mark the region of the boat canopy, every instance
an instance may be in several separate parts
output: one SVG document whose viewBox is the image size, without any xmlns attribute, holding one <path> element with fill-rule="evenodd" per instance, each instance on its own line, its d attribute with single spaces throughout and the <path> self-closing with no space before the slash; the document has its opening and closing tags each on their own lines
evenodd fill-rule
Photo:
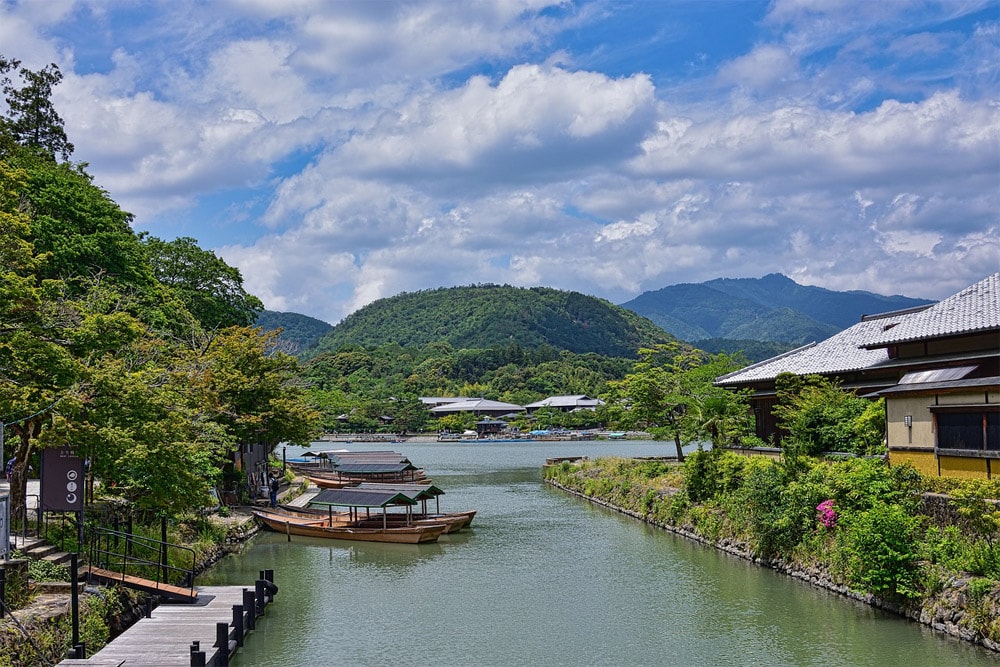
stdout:
<svg viewBox="0 0 1000 667">
<path fill-rule="evenodd" d="M 417 505 L 416 500 L 402 493 L 392 490 L 365 490 L 358 487 L 351 487 L 343 489 L 327 489 L 322 491 L 309 501 L 311 505 L 375 508 L 384 508 L 394 505 Z"/>
<path fill-rule="evenodd" d="M 353 488 L 363 490 L 374 490 L 400 493 L 415 500 L 420 500 L 434 498 L 445 493 L 442 489 L 432 484 L 401 484 L 379 483 L 364 482 Z"/>
<path fill-rule="evenodd" d="M 355 461 L 347 461 L 341 460 L 335 463 L 335 471 L 344 474 L 366 474 L 389 473 L 399 473 L 418 470 L 418 468 L 409 462 L 390 463 Z"/>
</svg>

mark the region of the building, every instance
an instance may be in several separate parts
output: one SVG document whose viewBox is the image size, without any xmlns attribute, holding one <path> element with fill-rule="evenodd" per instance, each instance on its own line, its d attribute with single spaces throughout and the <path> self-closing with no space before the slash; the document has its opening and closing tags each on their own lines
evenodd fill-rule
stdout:
<svg viewBox="0 0 1000 667">
<path fill-rule="evenodd" d="M 585 395 L 568 395 L 566 396 L 553 396 L 524 406 L 529 415 L 541 408 L 550 408 L 561 411 L 566 412 L 582 409 L 596 410 L 597 406 L 604 405 L 604 400 L 591 398 Z"/>
<path fill-rule="evenodd" d="M 757 422 L 757 435 L 763 439 L 781 440 L 771 411 L 775 402 L 775 380 L 779 373 L 816 374 L 838 380 L 844 388 L 863 395 L 886 398 L 887 440 L 890 462 L 910 462 L 927 474 L 991 478 L 1000 468 L 991 461 L 1000 458 L 1000 302 L 1000 273 L 996 273 L 948 298 L 929 306 L 865 317 L 858 324 L 822 342 L 812 344 L 716 379 L 717 386 L 753 389 L 751 403 Z"/>
<path fill-rule="evenodd" d="M 904 370 L 898 383 L 877 393 L 886 400 L 887 440 L 890 462 L 909 462 L 926 474 L 990 479 L 1000 473 L 1000 273 L 996 273 L 927 309 L 906 318 L 876 334 L 864 344 L 867 350 L 884 350 L 890 359 L 883 365 Z"/>
<path fill-rule="evenodd" d="M 499 417 L 525 411 L 524 407 L 515 404 L 478 398 L 474 398 L 456 402 L 451 402 L 436 406 L 428 410 L 435 416 L 465 412 L 469 412 L 478 416 L 484 416 Z"/>
</svg>

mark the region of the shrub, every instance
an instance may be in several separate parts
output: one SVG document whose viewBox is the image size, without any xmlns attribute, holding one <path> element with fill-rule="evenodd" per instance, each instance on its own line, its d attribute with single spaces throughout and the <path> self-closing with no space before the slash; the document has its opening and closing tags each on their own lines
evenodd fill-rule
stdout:
<svg viewBox="0 0 1000 667">
<path fill-rule="evenodd" d="M 919 593 L 917 562 L 918 554 L 917 534 L 922 520 L 897 504 L 881 504 L 864 511 L 844 514 L 842 518 L 845 529 L 837 531 L 835 559 L 838 568 L 853 588 L 865 592 L 881 595 L 897 594 L 906 597 L 918 597 Z"/>
</svg>

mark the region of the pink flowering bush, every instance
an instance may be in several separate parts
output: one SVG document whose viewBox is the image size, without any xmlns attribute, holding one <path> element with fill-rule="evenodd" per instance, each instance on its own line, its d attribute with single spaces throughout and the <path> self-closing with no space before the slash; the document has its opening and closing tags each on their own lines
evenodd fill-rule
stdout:
<svg viewBox="0 0 1000 667">
<path fill-rule="evenodd" d="M 836 526 L 839 515 L 834 508 L 834 502 L 831 498 L 824 501 L 817 506 L 817 519 L 826 529 L 832 529 Z"/>
</svg>

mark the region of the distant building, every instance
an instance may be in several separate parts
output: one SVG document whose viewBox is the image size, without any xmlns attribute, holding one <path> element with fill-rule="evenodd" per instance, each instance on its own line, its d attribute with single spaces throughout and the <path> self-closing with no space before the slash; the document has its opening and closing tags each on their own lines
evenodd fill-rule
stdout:
<svg viewBox="0 0 1000 667">
<path fill-rule="evenodd" d="M 474 398 L 461 401 L 447 403 L 431 408 L 430 412 L 436 416 L 466 412 L 479 416 L 490 416 L 497 417 L 509 415 L 513 413 L 524 412 L 525 408 L 518 405 L 498 401 L 494 401 L 481 398 Z"/>
<path fill-rule="evenodd" d="M 419 400 L 428 409 L 444 405 L 472 400 L 467 397 L 420 397 Z"/>
<path fill-rule="evenodd" d="M 843 387 L 863 395 L 885 397 L 889 462 L 910 462 L 926 474 L 989 478 L 1000 472 L 1000 442 L 1000 273 L 996 273 L 940 302 L 926 307 L 863 317 L 860 323 L 820 343 L 806 346 L 715 379 L 718 386 L 754 389 L 751 403 L 757 422 L 757 436 L 780 438 L 771 410 L 775 402 L 774 381 L 779 373 L 818 374 L 840 381 Z"/>
<path fill-rule="evenodd" d="M 554 396 L 523 406 L 530 415 L 541 408 L 550 408 L 566 412 L 582 409 L 595 410 L 599 405 L 604 405 L 604 400 L 591 398 L 585 395 L 566 395 L 562 396 Z"/>
</svg>

